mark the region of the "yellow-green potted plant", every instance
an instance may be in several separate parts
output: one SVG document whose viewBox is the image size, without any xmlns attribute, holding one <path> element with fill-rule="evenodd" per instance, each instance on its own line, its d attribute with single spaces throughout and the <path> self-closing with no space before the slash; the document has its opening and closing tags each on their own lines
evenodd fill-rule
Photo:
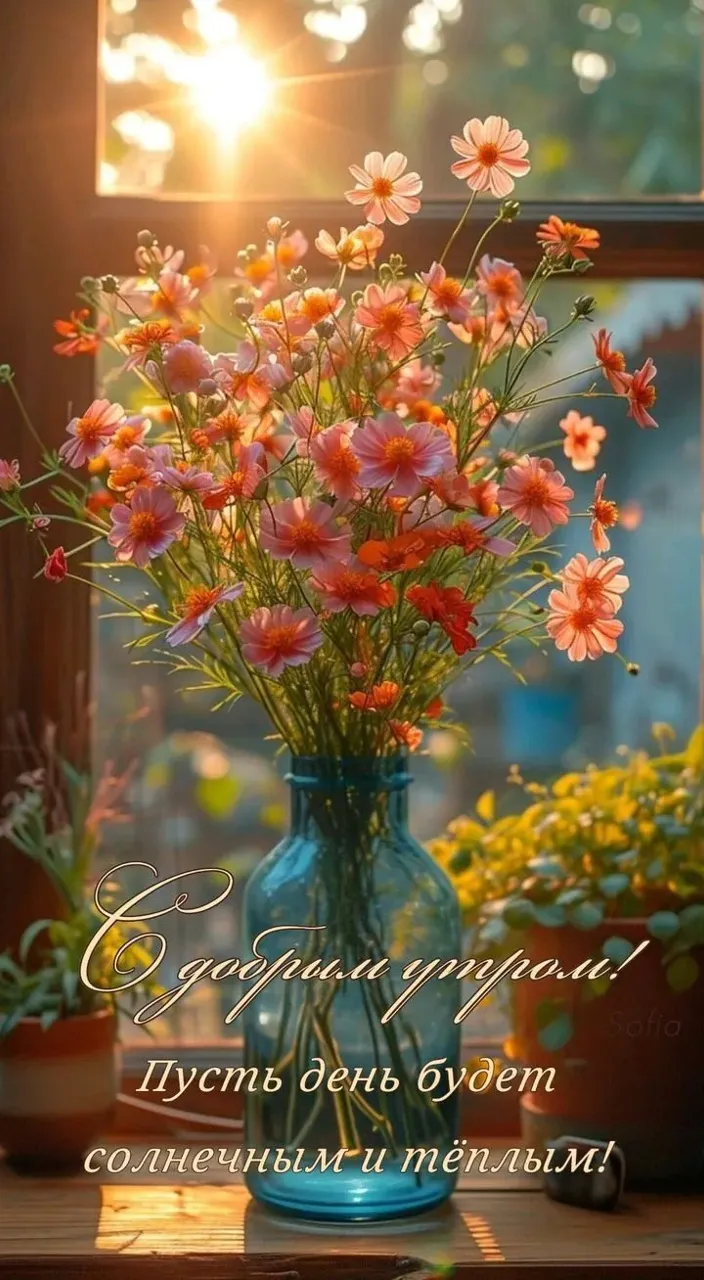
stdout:
<svg viewBox="0 0 704 1280">
<path fill-rule="evenodd" d="M 704 1163 L 704 728 L 699 728 L 681 753 L 665 752 L 668 726 L 654 726 L 662 753 L 624 752 L 616 764 L 566 774 L 548 787 L 515 779 L 526 791 L 530 802 L 519 812 L 497 817 L 493 794 L 482 795 L 474 815 L 457 819 L 431 849 L 456 882 L 471 935 L 471 955 L 507 955 L 522 947 L 533 962 L 556 958 L 565 972 L 591 957 L 622 965 L 641 942 L 650 943 L 612 979 L 608 976 L 571 982 L 555 978 L 504 983 L 497 992 L 508 1008 L 511 1030 L 506 1047 L 508 1055 L 532 1066 L 555 1066 L 552 1088 L 521 1096 L 522 1126 L 526 1140 L 538 1144 L 565 1133 L 617 1141 L 625 1150 L 632 1180 L 696 1174 Z"/>
</svg>

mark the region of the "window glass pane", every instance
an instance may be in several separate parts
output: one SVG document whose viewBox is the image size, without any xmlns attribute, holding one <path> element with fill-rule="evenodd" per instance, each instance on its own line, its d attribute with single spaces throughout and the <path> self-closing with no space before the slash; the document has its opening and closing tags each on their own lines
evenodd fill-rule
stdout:
<svg viewBox="0 0 704 1280">
<path fill-rule="evenodd" d="M 413 758 L 412 826 L 419 839 L 430 839 L 489 787 L 506 794 L 509 766 L 518 764 L 525 779 L 541 781 L 588 761 L 607 759 L 622 744 L 648 746 L 653 721 L 669 722 L 681 742 L 699 720 L 702 639 L 701 558 L 701 285 L 695 281 L 643 282 L 589 284 L 597 299 L 599 321 L 614 331 L 632 369 L 651 353 L 658 367 L 660 431 L 640 432 L 618 400 L 594 400 L 593 416 L 608 432 L 594 471 L 577 475 L 566 460 L 563 468 L 576 492 L 574 511 L 587 511 L 596 477 L 608 472 L 608 495 L 619 504 L 623 521 L 611 534 L 613 554 L 623 556 L 631 582 L 620 616 L 626 624 L 621 653 L 641 667 L 635 680 L 616 659 L 571 665 L 551 647 L 512 652 L 527 684 L 521 685 L 500 664 L 481 663 L 451 697 L 472 736 L 473 751 L 456 756 L 449 735 L 427 735 L 428 754 Z M 228 904 L 199 916 L 169 916 L 165 980 L 173 982 L 179 965 L 196 956 L 237 956 L 241 945 L 239 910 L 248 872 L 277 839 L 287 819 L 286 759 L 276 758 L 260 708 L 242 699 L 231 710 L 212 713 L 203 695 L 179 694 L 178 679 L 163 666 L 140 662 L 148 652 L 124 647 L 141 634 L 134 621 L 98 617 L 112 611 L 101 598 L 96 604 L 96 691 L 99 758 L 133 762 L 129 824 L 106 827 L 103 856 L 106 868 L 130 859 L 154 863 L 162 876 L 197 867 L 226 865 L 236 874 L 237 890 Z M 218 1038 L 239 1030 L 222 1024 L 231 984 L 201 983 L 154 1031 L 188 1041 Z M 105 392 L 135 413 L 145 402 L 135 378 L 119 376 L 117 358 L 104 343 L 98 373 Z M 585 324 L 552 355 L 551 377 L 593 364 L 590 327 Z M 524 424 L 537 446 L 556 439 L 569 400 L 543 408 Z M 554 329 L 570 311 L 575 283 L 552 282 L 541 307 Z M 586 521 L 575 520 L 554 539 L 561 561 L 590 545 Z M 466 1029 L 475 1039 L 498 1031 L 492 1007 L 475 1011 Z M 208 306 L 211 319 L 226 325 L 230 293 L 225 282 Z M 138 573 L 117 570 L 120 592 L 143 591 Z M 203 337 L 212 351 L 228 340 L 214 328 Z M 496 448 L 510 446 L 508 428 L 497 428 Z M 127 732 L 116 746 L 115 724 Z M 462 359 L 462 348 L 455 345 L 452 359 Z M 148 438 L 159 438 L 156 423 Z"/>
<path fill-rule="evenodd" d="M 338 198 L 349 184 L 348 166 L 373 149 L 405 151 L 424 179 L 426 196 L 461 195 L 462 185 L 448 171 L 455 156 L 448 141 L 471 115 L 503 114 L 530 139 L 532 171 L 521 183 L 521 197 L 632 197 L 701 192 L 700 57 L 703 0 L 605 0 L 599 4 L 568 0 L 505 0 L 494 4 L 457 0 L 246 0 L 106 0 L 101 47 L 101 79 L 104 123 L 100 146 L 99 186 L 101 193 L 199 194 L 276 199 Z"/>
</svg>

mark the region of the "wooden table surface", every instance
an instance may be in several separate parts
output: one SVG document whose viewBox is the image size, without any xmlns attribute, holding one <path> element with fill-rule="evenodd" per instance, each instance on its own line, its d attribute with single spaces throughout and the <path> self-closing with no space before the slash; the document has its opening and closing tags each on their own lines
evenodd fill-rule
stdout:
<svg viewBox="0 0 704 1280">
<path fill-rule="evenodd" d="M 86 1175 L 39 1179 L 21 1177 L 4 1167 L 0 1173 L 0 1277 L 15 1280 L 62 1276 L 135 1278 L 168 1276 L 170 1280 L 219 1280 L 276 1275 L 280 1280 L 317 1278 L 390 1280 L 410 1272 L 454 1267 L 454 1277 L 481 1277 L 499 1264 L 505 1278 L 539 1276 L 548 1268 L 561 1275 L 579 1277 L 599 1272 L 600 1280 L 628 1275 L 670 1280 L 676 1271 L 704 1278 L 704 1192 L 629 1195 L 616 1213 L 597 1213 L 552 1202 L 543 1193 L 538 1181 L 525 1174 L 474 1175 L 464 1179 L 448 1207 L 398 1225 L 337 1229 L 278 1218 L 256 1205 L 236 1178 L 217 1183 L 211 1175 Z M 137 1156 L 147 1148 L 132 1145 Z"/>
</svg>

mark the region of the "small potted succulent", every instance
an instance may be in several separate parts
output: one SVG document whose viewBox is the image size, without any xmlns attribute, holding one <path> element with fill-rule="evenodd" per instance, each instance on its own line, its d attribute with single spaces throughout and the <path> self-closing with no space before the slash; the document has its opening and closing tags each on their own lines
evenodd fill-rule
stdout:
<svg viewBox="0 0 704 1280">
<path fill-rule="evenodd" d="M 523 781 L 515 768 L 511 777 L 527 792 L 530 803 L 519 812 L 497 817 L 492 793 L 480 797 L 474 816 L 458 818 L 431 849 L 455 880 L 471 934 L 471 956 L 505 956 L 522 947 L 534 963 L 555 958 L 566 973 L 592 956 L 622 967 L 613 982 L 609 976 L 568 982 L 555 978 L 501 983 L 497 997 L 505 1002 L 512 1029 L 506 1047 L 508 1056 L 530 1066 L 556 1067 L 551 1088 L 521 1095 L 522 1126 L 526 1141 L 538 1145 L 562 1133 L 617 1141 L 625 1150 L 631 1181 L 698 1174 L 704 1163 L 704 729 L 698 728 L 682 752 L 667 752 L 672 730 L 662 725 L 653 727 L 660 754 L 622 751 L 618 764 L 566 774 L 548 787 Z M 650 943 L 628 964 L 623 963 L 644 940 Z"/>
<path fill-rule="evenodd" d="M 102 823 L 120 818 L 115 806 L 126 781 L 106 772 L 95 788 L 90 778 L 57 757 L 50 745 L 40 767 L 20 774 L 15 792 L 6 797 L 0 835 L 38 864 L 51 881 L 62 908 L 62 919 L 35 919 L 23 933 L 17 955 L 0 954 L 0 1146 L 14 1165 L 32 1170 L 70 1166 L 79 1162 L 91 1142 L 109 1123 L 117 1096 L 117 1010 L 112 999 L 88 988 L 80 979 L 80 959 L 102 919 L 91 901 L 91 870 Z M 100 963 L 97 958 L 95 983 L 100 986 Z"/>
</svg>

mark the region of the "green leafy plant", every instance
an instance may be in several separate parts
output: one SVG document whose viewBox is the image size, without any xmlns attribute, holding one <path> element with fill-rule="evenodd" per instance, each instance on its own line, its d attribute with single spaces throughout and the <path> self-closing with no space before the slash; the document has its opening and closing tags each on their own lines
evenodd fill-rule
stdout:
<svg viewBox="0 0 704 1280">
<path fill-rule="evenodd" d="M 700 968 L 694 949 L 704 946 L 704 726 L 699 726 L 682 752 L 670 753 L 665 749 L 675 736 L 667 725 L 652 727 L 660 754 L 622 750 L 620 763 L 568 773 L 549 786 L 524 782 L 514 767 L 510 780 L 522 787 L 531 802 L 519 812 L 498 817 L 494 793 L 486 792 L 478 801 L 473 815 L 457 818 L 429 848 L 455 881 L 472 938 L 472 956 L 508 954 L 524 944 L 526 932 L 535 926 L 559 930 L 568 927 L 587 932 L 613 920 L 613 930 L 602 943 L 602 954 L 617 964 L 628 958 L 633 944 L 619 934 L 618 920 L 644 918 L 647 933 L 661 944 L 667 980 L 673 991 L 686 990 L 698 980 Z M 561 1040 L 546 1047 L 559 1048 L 569 1036 L 569 1027 L 558 1027 L 548 1008 L 544 1013 L 546 1038 Z M 599 980 L 590 984 L 590 996 L 600 995 Z"/>
<path fill-rule="evenodd" d="M 112 997 L 86 987 L 79 976 L 82 956 L 103 919 L 93 905 L 92 884 L 93 864 L 103 822 L 127 820 L 117 807 L 129 775 L 115 776 L 108 767 L 97 783 L 56 754 L 51 736 L 42 755 L 41 766 L 18 775 L 17 790 L 4 798 L 5 813 L 0 826 L 0 835 L 41 868 L 54 888 L 63 908 L 62 919 L 37 919 L 23 932 L 16 959 L 8 952 L 0 955 L 0 1038 L 8 1035 L 23 1018 L 38 1018 L 44 1030 L 61 1018 L 88 1014 L 117 1003 Z M 96 986 L 109 986 L 107 961 L 97 954 L 92 963 L 92 976 Z M 149 958 L 143 948 L 133 943 L 130 951 L 135 963 Z M 114 926 L 113 941 L 118 946 L 130 938 L 125 930 L 119 939 Z"/>
</svg>

